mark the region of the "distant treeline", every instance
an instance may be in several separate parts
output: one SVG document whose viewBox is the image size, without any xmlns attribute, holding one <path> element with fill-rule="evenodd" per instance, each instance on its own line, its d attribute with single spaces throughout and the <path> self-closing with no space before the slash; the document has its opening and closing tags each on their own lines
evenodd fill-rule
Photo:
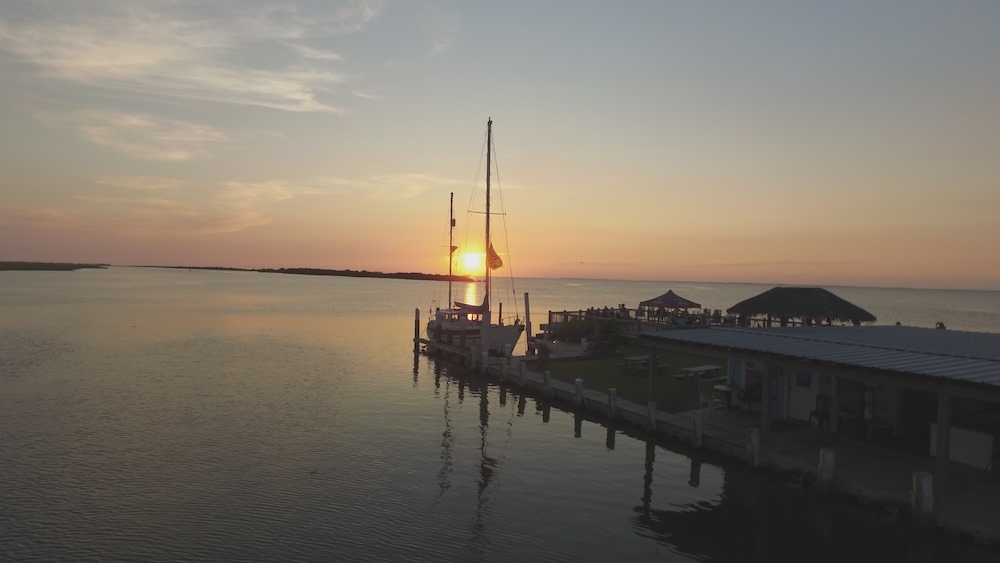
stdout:
<svg viewBox="0 0 1000 563">
<path fill-rule="evenodd" d="M 109 264 L 88 264 L 66 263 L 27 262 L 17 262 L 8 261 L 4 262 L 0 262 L 0 270 L 43 270 L 66 271 L 71 271 L 88 268 L 101 269 L 109 267 Z"/>
<path fill-rule="evenodd" d="M 259 269 L 258 272 L 311 275 L 327 275 L 353 277 L 422 280 L 452 281 L 467 282 L 475 282 L 474 278 L 466 276 L 439 274 L 429 274 L 413 272 L 403 272 L 391 273 L 375 272 L 364 270 L 359 271 L 351 270 L 334 270 L 307 268 L 280 268 L 278 269 Z"/>
<path fill-rule="evenodd" d="M 475 282 L 474 278 L 468 276 L 437 274 L 428 274 L 412 272 L 386 273 L 363 270 L 335 270 L 307 268 L 251 269 L 215 266 L 210 267 L 202 266 L 139 266 L 146 267 L 199 270 L 238 271 L 310 275 L 322 275 L 373 278 L 379 278 L 444 281 Z M 70 271 L 85 268 L 108 268 L 109 264 L 84 264 L 29 262 L 0 262 L 0 270 L 51 270 Z"/>
</svg>

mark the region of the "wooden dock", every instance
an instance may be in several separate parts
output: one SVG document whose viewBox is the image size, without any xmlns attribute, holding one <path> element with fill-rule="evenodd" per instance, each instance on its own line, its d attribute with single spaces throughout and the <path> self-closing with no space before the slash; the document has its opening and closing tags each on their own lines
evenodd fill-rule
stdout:
<svg viewBox="0 0 1000 563">
<path fill-rule="evenodd" d="M 766 432 L 766 443 L 761 443 L 760 416 L 736 410 L 693 411 L 674 413 L 658 411 L 655 403 L 644 405 L 618 398 L 615 389 L 597 390 L 587 388 L 580 378 L 573 384 L 553 379 L 548 373 L 529 370 L 525 356 L 472 358 L 468 350 L 415 338 L 415 350 L 431 351 L 486 375 L 496 382 L 518 387 L 525 392 L 602 417 L 609 421 L 626 423 L 658 435 L 676 439 L 741 460 L 751 465 L 779 473 L 792 473 L 815 483 L 818 489 L 880 504 L 892 513 L 908 516 L 920 527 L 934 527 L 969 536 L 982 543 L 1000 545 L 1000 488 L 1000 483 L 979 472 L 952 463 L 953 479 L 935 509 L 928 499 L 929 491 L 917 490 L 920 475 L 933 473 L 934 460 L 907 455 L 821 432 L 816 426 L 795 425 Z"/>
</svg>

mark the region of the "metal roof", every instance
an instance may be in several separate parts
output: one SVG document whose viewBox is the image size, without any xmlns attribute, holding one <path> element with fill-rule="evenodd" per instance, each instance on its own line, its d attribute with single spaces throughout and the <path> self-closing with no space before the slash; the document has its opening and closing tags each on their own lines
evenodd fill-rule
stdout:
<svg viewBox="0 0 1000 563">
<path fill-rule="evenodd" d="M 1000 386 L 1000 334 L 933 329 L 901 326 L 814 326 L 810 327 L 725 328 L 716 327 L 641 333 L 642 338 L 692 344 L 727 350 L 780 356 L 789 358 L 832 363 L 842 366 L 950 379 L 967 382 Z"/>
</svg>

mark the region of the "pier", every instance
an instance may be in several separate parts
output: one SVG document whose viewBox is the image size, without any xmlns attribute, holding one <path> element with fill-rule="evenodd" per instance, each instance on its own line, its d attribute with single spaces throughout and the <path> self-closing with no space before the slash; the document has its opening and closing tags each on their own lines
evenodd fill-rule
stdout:
<svg viewBox="0 0 1000 563">
<path fill-rule="evenodd" d="M 992 547 L 1000 544 L 1000 481 L 981 471 L 956 463 L 949 464 L 945 490 L 934 490 L 936 459 L 915 456 L 852 439 L 809 425 L 774 419 L 764 428 L 761 414 L 728 408 L 702 409 L 673 413 L 658 410 L 655 402 L 641 404 L 618 397 L 616 388 L 592 389 L 580 377 L 572 383 L 558 380 L 538 367 L 538 356 L 478 357 L 467 350 L 434 343 L 434 354 L 458 362 L 486 375 L 497 383 L 514 387 L 570 409 L 604 418 L 610 423 L 624 423 L 651 433 L 735 458 L 753 467 L 791 476 L 823 493 L 844 495 L 881 507 L 894 518 L 908 519 L 918 529 L 933 529 L 965 536 Z M 562 345 L 558 353 L 565 356 L 586 354 L 581 347 Z M 433 343 L 415 336 L 415 350 Z"/>
</svg>

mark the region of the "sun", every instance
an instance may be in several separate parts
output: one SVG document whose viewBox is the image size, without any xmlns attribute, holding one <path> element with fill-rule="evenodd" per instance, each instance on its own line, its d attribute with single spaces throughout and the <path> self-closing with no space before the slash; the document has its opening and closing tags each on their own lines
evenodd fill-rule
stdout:
<svg viewBox="0 0 1000 563">
<path fill-rule="evenodd" d="M 457 260 L 458 266 L 461 274 L 471 276 L 480 276 L 485 274 L 485 254 L 481 252 L 466 252 L 458 255 Z"/>
</svg>

